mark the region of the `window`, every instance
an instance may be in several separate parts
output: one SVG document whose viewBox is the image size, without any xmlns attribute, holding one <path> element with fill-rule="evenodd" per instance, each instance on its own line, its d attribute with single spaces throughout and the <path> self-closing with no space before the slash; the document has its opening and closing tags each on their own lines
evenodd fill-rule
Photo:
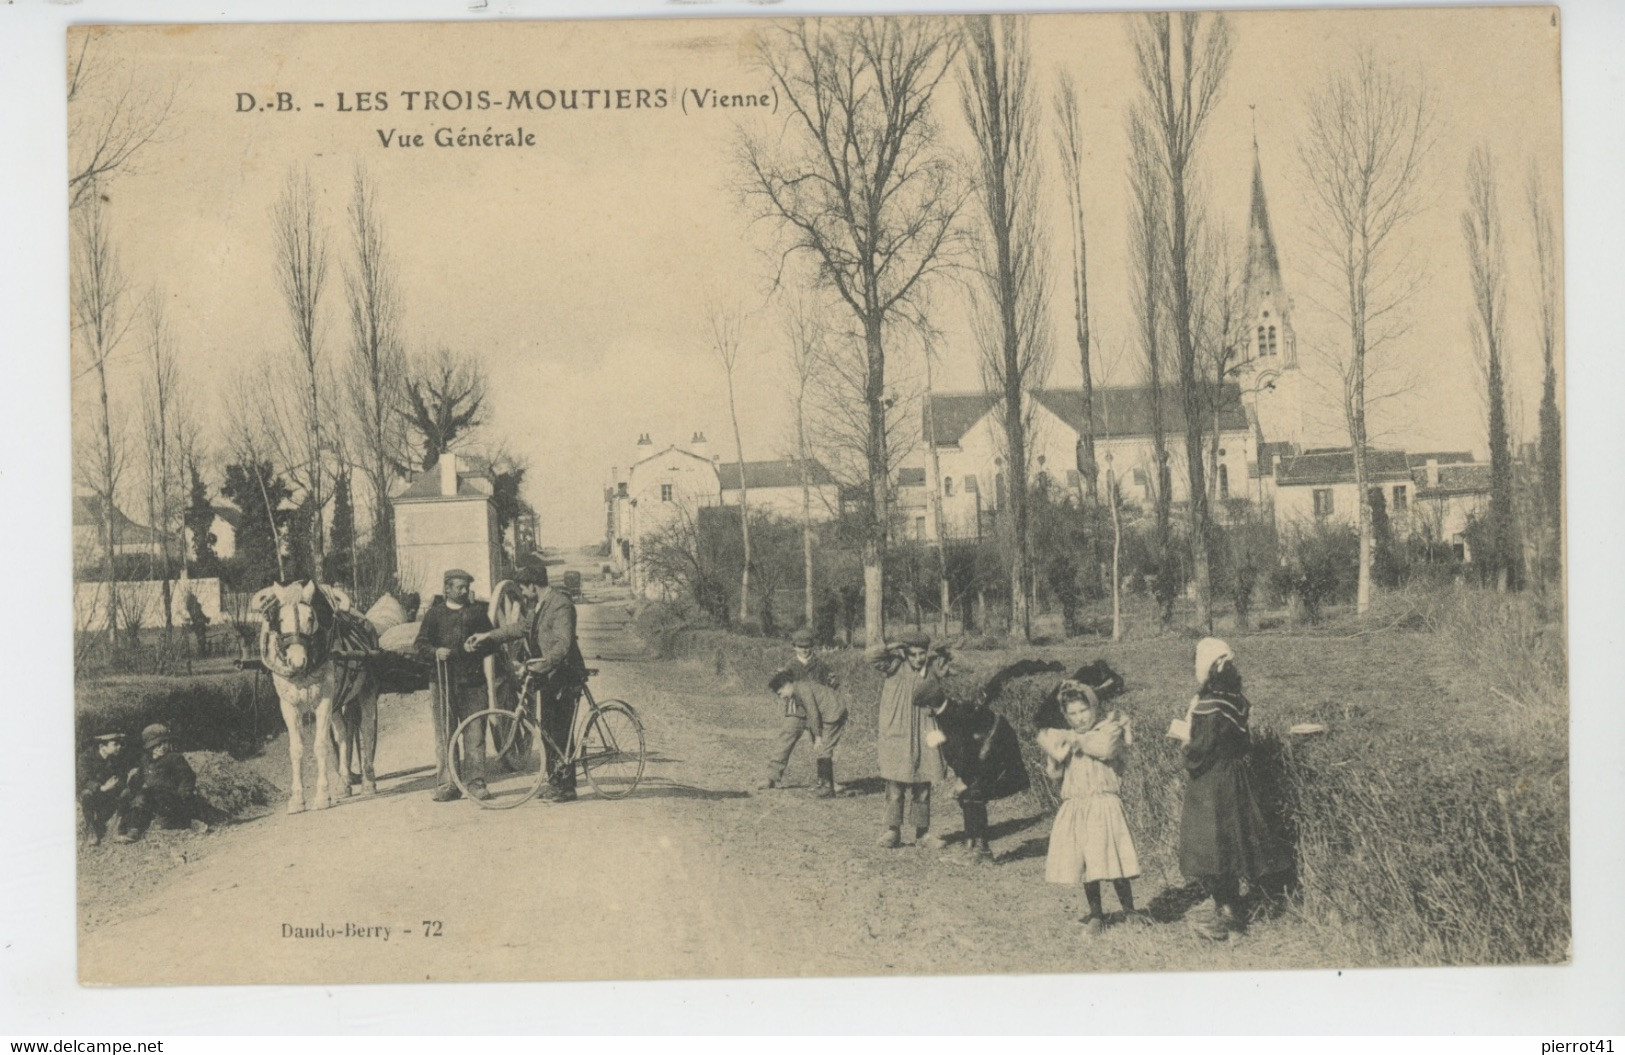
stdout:
<svg viewBox="0 0 1625 1055">
<path fill-rule="evenodd" d="M 1274 325 L 1270 325 L 1267 329 L 1267 355 L 1274 356 L 1278 353 L 1277 334 L 1277 330 Z"/>
<path fill-rule="evenodd" d="M 916 516 L 914 523 L 915 540 L 923 540 L 925 537 L 925 516 Z"/>
<path fill-rule="evenodd" d="M 1332 488 L 1318 488 L 1313 490 L 1312 496 L 1314 516 L 1323 517 L 1331 515 L 1334 508 Z"/>
<path fill-rule="evenodd" d="M 1075 489 L 1081 485 L 1081 475 L 1079 471 L 1075 469 L 1069 469 L 1066 473 L 1067 487 Z"/>
<path fill-rule="evenodd" d="M 669 502 L 673 501 L 673 484 L 664 482 L 661 486 L 661 502 Z"/>
<path fill-rule="evenodd" d="M 995 481 L 995 508 L 1003 509 L 1005 501 L 1005 475 L 1001 472 L 996 474 Z"/>
<path fill-rule="evenodd" d="M 953 477 L 943 477 L 943 494 L 946 496 L 952 496 L 954 493 Z"/>
<path fill-rule="evenodd" d="M 1131 473 L 1131 478 L 1133 484 L 1142 488 L 1148 486 L 1148 476 L 1144 469 L 1140 468 L 1134 468 Z"/>
<path fill-rule="evenodd" d="M 1257 330 L 1257 355 L 1261 357 L 1267 355 L 1267 330 L 1265 326 L 1260 325 Z"/>
<path fill-rule="evenodd" d="M 1051 485 L 1051 480 L 1047 471 L 1040 469 L 1035 476 L 1035 485 L 1042 490 L 1047 492 Z"/>
<path fill-rule="evenodd" d="M 1228 469 L 1226 465 L 1221 463 L 1218 467 L 1217 475 L 1218 477 L 1218 494 L 1221 499 L 1228 499 L 1230 496 L 1230 490 L 1228 476 Z"/>
<path fill-rule="evenodd" d="M 978 486 L 977 477 L 973 474 L 968 474 L 963 477 L 963 486 L 965 493 L 974 494 L 978 492 Z"/>
<path fill-rule="evenodd" d="M 1405 513 L 1408 508 L 1408 485 L 1399 484 L 1394 486 L 1392 490 L 1392 508 L 1395 513 Z"/>
</svg>

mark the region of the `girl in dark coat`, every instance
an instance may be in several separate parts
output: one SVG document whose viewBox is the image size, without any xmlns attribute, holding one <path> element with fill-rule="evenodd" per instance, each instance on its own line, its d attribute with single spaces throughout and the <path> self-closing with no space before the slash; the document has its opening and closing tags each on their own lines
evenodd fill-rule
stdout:
<svg viewBox="0 0 1625 1055">
<path fill-rule="evenodd" d="M 935 718 L 936 730 L 927 734 L 926 744 L 940 746 L 943 759 L 953 771 L 960 786 L 956 796 L 964 822 L 965 845 L 975 863 L 991 863 L 993 859 L 988 832 L 988 803 L 1028 789 L 1029 780 L 1016 733 L 1009 723 L 981 700 L 969 701 L 951 697 L 943 681 L 931 681 L 914 694 L 914 705 L 923 708 Z"/>
<path fill-rule="evenodd" d="M 1215 905 L 1211 918 L 1192 917 L 1193 928 L 1204 938 L 1222 940 L 1246 927 L 1240 903 L 1240 879 L 1256 884 L 1261 878 L 1287 870 L 1290 857 L 1264 817 L 1251 786 L 1247 763 L 1251 746 L 1250 709 L 1232 651 L 1221 639 L 1206 638 L 1197 644 L 1195 669 L 1199 687 L 1187 713 L 1188 733 L 1182 755 L 1190 779 L 1184 799 L 1179 855 L 1182 873 L 1199 881 Z"/>
</svg>

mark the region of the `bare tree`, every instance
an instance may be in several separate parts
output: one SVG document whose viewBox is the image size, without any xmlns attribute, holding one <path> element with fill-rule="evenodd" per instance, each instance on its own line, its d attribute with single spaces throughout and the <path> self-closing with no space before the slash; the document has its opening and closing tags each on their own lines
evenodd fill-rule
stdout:
<svg viewBox="0 0 1625 1055">
<path fill-rule="evenodd" d="M 407 461 L 406 416 L 406 362 L 400 339 L 400 306 L 395 269 L 383 233 L 373 188 L 364 170 L 358 167 L 354 176 L 348 214 L 352 256 L 344 275 L 349 308 L 351 345 L 346 378 L 354 440 L 351 445 L 361 458 L 360 467 L 370 486 L 373 516 L 372 538 L 378 559 L 385 568 L 393 567 L 394 543 L 389 488 L 398 468 Z"/>
<path fill-rule="evenodd" d="M 329 388 L 329 374 L 319 343 L 321 297 L 325 287 L 328 263 L 325 227 L 319 217 L 315 191 L 308 172 L 289 172 L 283 193 L 272 209 L 276 252 L 276 274 L 293 334 L 300 400 L 297 408 L 283 407 L 281 435 L 290 474 L 305 491 L 311 514 L 309 543 L 318 575 L 325 552 L 324 521 L 323 430 L 332 412 L 324 408 L 320 394 Z M 337 436 L 325 446 L 336 447 Z"/>
<path fill-rule="evenodd" d="M 948 532 L 943 506 L 943 488 L 937 447 L 934 414 L 934 365 L 936 357 L 937 333 L 928 326 L 922 325 L 924 376 L 924 390 L 922 396 L 922 440 L 927 456 L 927 483 L 931 513 L 935 530 L 939 595 L 939 635 L 947 637 L 951 600 L 947 555 Z M 922 319 L 929 314 L 922 312 Z"/>
<path fill-rule="evenodd" d="M 431 355 L 421 358 L 411 369 L 406 382 L 406 420 L 420 450 L 419 464 L 425 469 L 432 467 L 443 453 L 452 449 L 484 423 L 485 375 L 482 365 L 475 357 L 441 346 Z"/>
<path fill-rule="evenodd" d="M 166 641 L 173 630 L 172 590 L 174 526 L 179 513 L 180 501 L 185 489 L 180 475 L 188 452 L 182 449 L 187 425 L 174 342 L 161 295 L 154 290 L 143 305 L 146 373 L 142 386 L 147 469 L 147 518 L 158 544 L 156 577 L 160 580 Z"/>
<path fill-rule="evenodd" d="M 1506 299 L 1506 260 L 1494 161 L 1487 147 L 1481 145 L 1472 151 L 1467 166 L 1467 204 L 1461 213 L 1473 307 L 1470 325 L 1474 348 L 1484 377 L 1491 476 L 1491 490 L 1488 515 L 1492 552 L 1489 556 L 1499 590 L 1518 586 L 1516 533 L 1510 439 L 1508 430 L 1504 356 Z"/>
<path fill-rule="evenodd" d="M 1060 156 L 1072 238 L 1072 277 L 1075 329 L 1081 371 L 1080 430 L 1076 460 L 1086 499 L 1092 503 L 1097 497 L 1098 466 L 1095 449 L 1091 336 L 1088 295 L 1086 226 L 1082 190 L 1084 138 L 1075 85 L 1069 74 L 1061 73 L 1054 103 L 1057 145 Z"/>
<path fill-rule="evenodd" d="M 124 461 L 122 438 L 115 439 L 114 411 L 110 396 L 109 365 L 132 320 L 126 304 L 129 286 L 111 239 L 106 210 L 100 198 L 94 195 L 73 217 L 72 289 L 70 295 L 82 366 L 75 375 L 95 374 L 97 403 L 94 426 L 99 436 L 89 447 L 83 466 L 85 478 L 98 500 L 108 596 L 107 605 L 109 642 L 117 641 L 119 597 L 116 559 L 119 529 L 117 503 L 118 486 Z"/>
<path fill-rule="evenodd" d="M 1432 105 L 1422 80 L 1381 65 L 1370 52 L 1359 55 L 1349 66 L 1331 73 L 1306 97 L 1307 129 L 1299 147 L 1310 205 L 1310 244 L 1318 258 L 1317 275 L 1331 293 L 1325 305 L 1347 330 L 1348 340 L 1328 354 L 1341 379 L 1343 412 L 1353 456 L 1360 535 L 1357 611 L 1363 615 L 1370 607 L 1373 530 L 1368 496 L 1369 384 L 1378 356 L 1404 332 L 1403 308 L 1419 287 L 1420 275 L 1402 238 L 1404 226 L 1422 208 L 1422 172 L 1432 144 Z"/>
<path fill-rule="evenodd" d="M 1551 583 L 1562 582 L 1563 516 L 1563 489 L 1562 420 L 1557 398 L 1558 386 L 1556 359 L 1560 314 L 1556 230 L 1551 205 L 1537 172 L 1532 167 L 1526 183 L 1526 197 L 1533 228 L 1536 276 L 1538 334 L 1543 360 L 1542 393 L 1538 417 L 1539 505 L 1541 510 L 1542 578 Z"/>
<path fill-rule="evenodd" d="M 802 20 L 763 28 L 758 56 L 787 113 L 786 125 L 769 136 L 742 139 L 740 150 L 746 193 L 778 230 L 786 257 L 806 256 L 814 263 L 817 280 L 850 309 L 862 334 L 865 484 L 863 553 L 866 633 L 871 646 L 884 641 L 883 571 L 888 530 L 887 323 L 908 313 L 912 299 L 951 255 L 960 200 L 951 163 L 939 149 L 931 111 L 932 95 L 956 57 L 959 36 L 941 19 L 872 17 L 849 20 Z"/>
<path fill-rule="evenodd" d="M 798 300 L 786 307 L 783 322 L 788 340 L 790 363 L 795 381 L 793 399 L 795 418 L 795 439 L 802 497 L 803 618 L 806 625 L 811 628 L 815 617 L 814 550 L 809 437 L 807 427 L 808 402 L 815 379 L 823 368 L 825 352 L 823 333 L 807 302 Z"/>
<path fill-rule="evenodd" d="M 1031 437 L 1030 402 L 1024 395 L 1042 385 L 1049 366 L 1051 344 L 1045 331 L 1046 285 L 1044 252 L 1038 224 L 1039 190 L 1037 106 L 1025 18 L 983 16 L 967 18 L 962 94 L 967 122 L 976 140 L 979 165 L 977 187 L 986 225 L 980 269 L 991 311 L 982 347 L 984 377 L 999 398 L 1005 452 L 1009 470 L 1013 541 L 1011 553 L 1011 623 L 1024 641 L 1031 640 L 1031 553 L 1028 476 Z"/>
<path fill-rule="evenodd" d="M 750 605 L 750 582 L 752 562 L 749 503 L 746 468 L 735 396 L 735 380 L 741 349 L 742 318 L 739 309 L 712 305 L 708 313 L 712 350 L 723 369 L 727 391 L 729 412 L 736 446 L 738 483 L 740 492 L 740 520 L 743 554 L 740 591 L 739 618 L 742 623 L 749 619 Z"/>
<path fill-rule="evenodd" d="M 119 69 L 116 63 L 96 51 L 99 28 L 82 26 L 73 32 L 78 47 L 70 47 L 67 88 L 69 135 L 69 188 L 70 210 L 85 204 L 120 171 L 130 171 L 136 154 L 157 139 L 174 103 L 174 86 L 166 92 L 142 84 Z"/>
<path fill-rule="evenodd" d="M 1130 180 L 1134 203 L 1130 226 L 1131 268 L 1133 275 L 1132 297 L 1139 326 L 1140 359 L 1139 372 L 1147 394 L 1154 465 L 1146 468 L 1151 480 L 1154 505 L 1153 541 L 1159 567 L 1156 592 L 1160 621 L 1165 625 L 1171 621 L 1173 607 L 1171 476 L 1167 442 L 1165 369 L 1166 346 L 1164 305 L 1166 301 L 1167 233 L 1165 182 L 1158 168 L 1149 129 L 1139 115 L 1131 112 L 1128 123 L 1131 158 Z"/>
<path fill-rule="evenodd" d="M 1184 420 L 1192 560 L 1199 624 L 1212 629 L 1210 558 L 1211 513 L 1205 484 L 1203 435 L 1208 397 L 1206 379 L 1200 371 L 1192 298 L 1198 227 L 1195 162 L 1197 146 L 1227 74 L 1233 46 L 1229 24 L 1224 15 L 1146 14 L 1132 33 L 1142 97 L 1138 105 L 1166 185 L 1168 213 L 1168 267 L 1169 321 L 1177 357 L 1179 391 Z"/>
</svg>

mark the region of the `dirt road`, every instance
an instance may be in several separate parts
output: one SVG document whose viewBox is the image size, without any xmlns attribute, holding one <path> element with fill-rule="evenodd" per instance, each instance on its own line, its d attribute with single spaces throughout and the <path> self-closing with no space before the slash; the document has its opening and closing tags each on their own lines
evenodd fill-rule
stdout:
<svg viewBox="0 0 1625 1055">
<path fill-rule="evenodd" d="M 856 796 L 820 801 L 810 795 L 811 762 L 798 752 L 788 777 L 802 789 L 752 794 L 774 729 L 762 694 L 721 692 L 709 672 L 641 659 L 622 598 L 589 594 L 580 608 L 582 649 L 600 670 L 594 692 L 634 702 L 646 726 L 651 766 L 637 795 L 611 803 L 584 791 L 579 802 L 496 811 L 430 800 L 432 738 L 422 697 L 384 698 L 378 759 L 380 794 L 290 817 L 280 812 L 204 836 L 157 834 L 193 859 L 174 868 L 154 891 L 111 906 L 82 906 L 80 978 L 88 984 L 304 983 L 773 976 L 1305 966 L 1326 964 L 1327 951 L 1299 924 L 1275 923 L 1236 946 L 1202 947 L 1177 923 L 1141 930 L 1120 927 L 1090 941 L 1073 925 L 1078 893 L 1042 882 L 1046 819 L 994 811 L 998 867 L 957 865 L 958 853 L 875 847 L 879 812 L 872 748 L 847 752 L 842 779 L 856 778 Z M 286 748 L 270 744 L 266 770 L 286 781 Z M 1167 883 L 1149 877 L 1137 884 L 1146 903 Z M 957 832 L 958 816 L 950 803 L 939 829 Z"/>
</svg>

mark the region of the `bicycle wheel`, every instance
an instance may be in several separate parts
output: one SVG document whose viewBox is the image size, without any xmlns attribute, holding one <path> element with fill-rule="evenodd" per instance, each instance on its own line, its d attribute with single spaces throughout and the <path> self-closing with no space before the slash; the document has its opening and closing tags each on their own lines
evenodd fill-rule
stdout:
<svg viewBox="0 0 1625 1055">
<path fill-rule="evenodd" d="M 624 797 L 633 791 L 641 779 L 645 764 L 645 746 L 642 726 L 632 708 L 622 701 L 611 700 L 595 706 L 582 735 L 580 761 L 588 781 L 600 796 L 613 799 Z"/>
<path fill-rule="evenodd" d="M 469 716 L 455 729 L 451 744 L 451 775 L 458 788 L 481 807 L 488 809 L 507 809 L 521 805 L 536 795 L 545 780 L 545 768 L 537 746 L 541 741 L 534 721 L 527 713 L 496 709 L 488 709 Z M 477 779 L 484 779 L 490 797 L 480 799 L 471 793 L 470 786 Z M 483 765 L 470 756 L 476 743 L 482 745 Z"/>
</svg>

